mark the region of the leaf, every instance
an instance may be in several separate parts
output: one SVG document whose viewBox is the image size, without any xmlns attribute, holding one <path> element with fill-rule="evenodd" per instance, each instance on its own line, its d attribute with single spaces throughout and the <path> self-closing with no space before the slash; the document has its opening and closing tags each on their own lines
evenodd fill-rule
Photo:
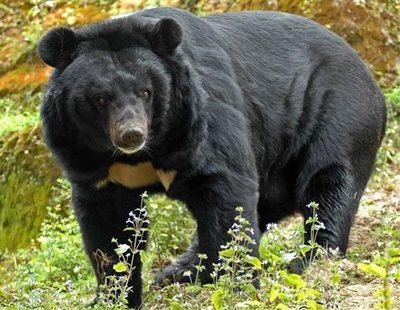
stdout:
<svg viewBox="0 0 400 310">
<path fill-rule="evenodd" d="M 281 303 L 277 305 L 275 309 L 278 310 L 290 310 L 288 309 L 290 308 L 285 305 Z"/>
<path fill-rule="evenodd" d="M 176 301 L 171 300 L 170 302 L 170 306 L 171 310 L 184 310 L 184 308 L 181 304 Z"/>
<path fill-rule="evenodd" d="M 260 260 L 256 257 L 251 256 L 247 256 L 245 259 L 245 262 L 250 264 L 256 268 L 256 269 L 261 270 L 262 268 L 262 264 Z"/>
<path fill-rule="evenodd" d="M 254 285 L 248 283 L 248 284 L 245 285 L 244 288 L 249 295 L 252 299 L 259 299 L 258 295 L 258 291 L 254 286 Z"/>
<path fill-rule="evenodd" d="M 400 248 L 393 248 L 389 249 L 388 253 L 390 257 L 400 257 Z"/>
<path fill-rule="evenodd" d="M 121 262 L 118 263 L 113 265 L 113 268 L 115 271 L 120 273 L 128 271 L 127 270 L 127 265 L 126 267 L 125 263 Z"/>
<path fill-rule="evenodd" d="M 202 287 L 212 289 L 215 287 L 215 284 L 211 283 L 206 284 L 202 285 Z"/>
<path fill-rule="evenodd" d="M 301 245 L 300 248 L 300 253 L 304 256 L 314 248 L 310 245 Z"/>
<path fill-rule="evenodd" d="M 260 258 L 261 257 L 263 259 L 267 259 L 269 254 L 269 251 L 262 243 L 259 247 Z"/>
<path fill-rule="evenodd" d="M 228 258 L 232 258 L 234 255 L 234 249 L 230 248 L 229 248 L 225 250 L 223 250 L 219 252 L 220 256 Z"/>
<path fill-rule="evenodd" d="M 379 266 L 374 263 L 366 264 L 362 263 L 358 263 L 358 268 L 364 272 L 369 274 L 372 275 L 377 276 L 382 279 L 384 279 L 386 276 L 386 270 L 382 267 Z"/>
<path fill-rule="evenodd" d="M 300 303 L 302 302 L 306 299 L 307 299 L 308 296 L 307 296 L 305 291 L 303 290 L 299 290 L 301 291 L 297 292 L 295 297 L 296 299 L 296 303 Z"/>
<path fill-rule="evenodd" d="M 211 301 L 213 306 L 215 310 L 221 310 L 223 306 L 223 302 L 222 298 L 224 293 L 224 290 L 221 288 L 220 288 L 213 292 L 213 293 L 211 297 Z"/>
<path fill-rule="evenodd" d="M 277 255 L 273 253 L 267 248 L 264 246 L 260 246 L 259 249 L 260 257 L 264 260 L 266 260 L 271 263 L 274 262 L 280 262 L 281 260 L 281 258 Z"/>
<path fill-rule="evenodd" d="M 336 284 L 340 282 L 341 280 L 341 275 L 339 273 L 335 273 L 331 276 L 331 280 L 333 284 Z"/>
<path fill-rule="evenodd" d="M 296 289 L 304 287 L 306 285 L 304 281 L 299 275 L 295 274 L 289 274 L 285 279 L 287 283 L 288 284 L 293 287 L 298 288 Z"/>
<path fill-rule="evenodd" d="M 396 274 L 395 277 L 396 280 L 400 282 L 400 269 L 399 269 Z"/>
<path fill-rule="evenodd" d="M 319 291 L 315 289 L 310 288 L 306 288 L 305 290 L 308 297 L 309 299 L 310 297 L 317 298 L 321 296 L 321 295 L 320 291 Z"/>
<path fill-rule="evenodd" d="M 275 301 L 279 294 L 279 291 L 277 287 L 276 286 L 272 286 L 272 287 L 269 294 L 269 299 L 270 303 L 273 303 Z"/>
<path fill-rule="evenodd" d="M 392 265 L 395 265 L 400 263 L 400 256 L 396 256 L 398 257 L 393 257 L 389 259 L 389 263 Z"/>
<path fill-rule="evenodd" d="M 121 255 L 128 251 L 130 248 L 130 246 L 126 244 L 119 244 L 117 248 L 113 250 L 115 251 L 117 255 Z"/>
</svg>

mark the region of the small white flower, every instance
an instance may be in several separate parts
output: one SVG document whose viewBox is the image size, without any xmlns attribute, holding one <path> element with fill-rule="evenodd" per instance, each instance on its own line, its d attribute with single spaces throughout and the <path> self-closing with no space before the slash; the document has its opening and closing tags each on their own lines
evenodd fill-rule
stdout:
<svg viewBox="0 0 400 310">
<path fill-rule="evenodd" d="M 278 225 L 275 223 L 270 223 L 266 225 L 266 229 L 267 231 L 269 230 L 273 230 L 277 229 Z"/>
<path fill-rule="evenodd" d="M 286 262 L 290 262 L 291 261 L 297 257 L 297 253 L 295 252 L 291 252 L 293 253 L 284 253 L 282 256 L 282 260 Z"/>
<path fill-rule="evenodd" d="M 323 222 L 320 222 L 315 225 L 315 230 L 326 229 L 326 228 Z"/>
<path fill-rule="evenodd" d="M 47 7 L 50 8 L 54 8 L 55 6 L 55 1 L 47 1 L 43 4 Z"/>
<path fill-rule="evenodd" d="M 184 277 L 191 277 L 192 273 L 192 271 L 188 270 L 186 270 L 183 274 Z"/>
<path fill-rule="evenodd" d="M 334 248 L 336 249 L 330 248 L 328 249 L 329 253 L 330 253 L 334 256 L 338 256 L 340 251 L 339 248 L 339 247 Z"/>
<path fill-rule="evenodd" d="M 143 198 L 147 198 L 148 196 L 147 191 L 146 191 L 142 193 L 141 197 Z"/>
</svg>

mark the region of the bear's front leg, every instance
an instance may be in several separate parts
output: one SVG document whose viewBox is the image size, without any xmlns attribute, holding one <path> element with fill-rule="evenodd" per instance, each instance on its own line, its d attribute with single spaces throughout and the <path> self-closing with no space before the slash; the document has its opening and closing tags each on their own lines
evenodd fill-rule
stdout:
<svg viewBox="0 0 400 310">
<path fill-rule="evenodd" d="M 123 290 L 128 290 L 127 299 L 129 308 L 139 308 L 142 303 L 141 295 L 142 291 L 142 285 L 141 272 L 142 266 L 139 253 L 137 253 L 133 256 L 132 250 L 128 250 L 129 256 L 127 260 L 130 264 L 127 273 L 117 273 L 112 267 L 119 261 L 115 251 L 117 246 L 111 239 L 117 239 L 119 244 L 125 244 L 130 245 L 129 239 L 133 240 L 132 231 L 123 231 L 127 226 L 130 211 L 134 213 L 136 217 L 142 217 L 147 216 L 140 211 L 141 202 L 141 194 L 145 189 L 138 191 L 130 190 L 118 185 L 110 184 L 101 189 L 73 184 L 72 189 L 72 201 L 76 217 L 79 223 L 86 252 L 89 257 L 96 275 L 97 281 L 99 286 L 98 293 L 103 292 L 107 300 L 115 301 L 121 297 L 118 294 Z M 109 276 L 123 276 L 128 275 L 128 281 L 123 283 L 124 287 L 104 287 L 104 285 L 111 286 Z M 139 245 L 139 249 L 143 249 L 145 245 L 145 241 L 147 237 L 147 233 L 145 233 L 139 238 L 144 241 Z M 144 222 L 145 227 L 148 224 Z"/>
<path fill-rule="evenodd" d="M 243 207 L 243 217 L 250 221 L 250 226 L 254 232 L 253 238 L 256 242 L 252 247 L 253 255 L 258 256 L 258 247 L 260 236 L 257 212 L 258 189 L 256 183 L 250 178 L 231 174 L 228 176 L 213 176 L 194 178 L 187 182 L 180 199 L 186 202 L 187 206 L 197 221 L 197 233 L 187 251 L 172 264 L 160 270 L 156 276 L 155 280 L 155 284 L 162 286 L 174 282 L 194 282 L 198 270 L 194 267 L 200 264 L 199 254 L 206 254 L 208 259 L 200 261 L 205 268 L 203 272 L 199 273 L 199 279 L 203 285 L 212 281 L 210 274 L 214 270 L 213 263 L 217 263 L 219 254 L 220 248 L 232 239 L 228 232 L 234 222 L 237 214 L 236 207 Z M 190 277 L 184 272 L 189 271 Z"/>
</svg>

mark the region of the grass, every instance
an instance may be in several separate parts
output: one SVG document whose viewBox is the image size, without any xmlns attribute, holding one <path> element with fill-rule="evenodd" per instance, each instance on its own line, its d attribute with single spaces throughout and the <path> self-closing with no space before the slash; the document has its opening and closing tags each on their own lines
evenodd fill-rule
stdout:
<svg viewBox="0 0 400 310">
<path fill-rule="evenodd" d="M 240 246 L 240 240 L 251 240 L 246 221 L 238 214 L 237 221 L 241 226 L 231 233 L 234 240 L 221 251 L 222 260 L 216 271 L 223 270 L 227 273 L 213 284 L 202 288 L 195 283 L 191 285 L 172 285 L 162 289 L 149 287 L 155 269 L 169 260 L 171 254 L 182 250 L 176 250 L 177 244 L 168 245 L 161 232 L 169 226 L 174 226 L 176 230 L 172 234 L 176 236 L 185 236 L 178 248 L 183 248 L 189 241 L 188 235 L 181 233 L 178 226 L 171 225 L 171 221 L 175 222 L 189 217 L 181 205 L 177 203 L 176 208 L 168 211 L 168 217 L 152 228 L 151 234 L 157 236 L 149 245 L 150 249 L 143 257 L 145 268 L 145 277 L 146 288 L 144 294 L 147 309 L 203 309 L 210 307 L 217 309 L 237 309 L 241 308 L 258 309 L 299 309 L 303 307 L 310 309 L 332 309 L 337 305 L 347 309 L 359 309 L 360 304 L 352 307 L 348 304 L 354 297 L 348 289 L 361 284 L 369 299 L 370 306 L 376 305 L 380 309 L 389 309 L 394 304 L 400 279 L 400 273 L 398 261 L 400 257 L 399 234 L 400 215 L 388 206 L 378 213 L 370 213 L 367 217 L 378 218 L 380 225 L 371 225 L 371 230 L 366 239 L 374 239 L 373 248 L 363 248 L 353 243 L 348 260 L 330 260 L 316 261 L 311 268 L 302 277 L 288 273 L 285 267 L 294 254 L 299 252 L 297 245 L 301 238 L 301 223 L 293 219 L 282 225 L 273 225 L 262 240 L 260 249 L 261 259 L 249 257 L 245 247 Z M 0 274 L 4 280 L 0 289 L 0 306 L 6 308 L 83 309 L 94 297 L 95 281 L 90 267 L 82 248 L 78 226 L 67 206 L 69 198 L 69 186 L 61 179 L 55 187 L 58 199 L 52 202 L 49 208 L 49 216 L 42 226 L 40 237 L 33 241 L 31 248 L 2 254 Z M 150 214 L 154 214 L 164 207 L 174 203 L 158 196 L 149 198 L 147 203 Z M 248 275 L 255 269 L 259 269 L 261 289 L 255 290 Z M 357 222 L 353 230 L 361 229 Z M 194 227 L 182 227 L 190 231 Z M 356 294 L 364 294 L 358 290 Z"/>
<path fill-rule="evenodd" d="M 0 137 L 3 137 L 11 133 L 20 131 L 26 128 L 36 126 L 39 121 L 38 109 L 40 101 L 40 95 L 38 92 L 28 91 L 18 95 L 17 94 L 5 96 L 0 98 Z"/>
</svg>

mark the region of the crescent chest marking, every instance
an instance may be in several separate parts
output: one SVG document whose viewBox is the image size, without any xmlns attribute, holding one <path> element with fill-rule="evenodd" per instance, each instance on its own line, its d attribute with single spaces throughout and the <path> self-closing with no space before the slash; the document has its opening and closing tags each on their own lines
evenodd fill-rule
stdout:
<svg viewBox="0 0 400 310">
<path fill-rule="evenodd" d="M 119 184 L 125 187 L 133 189 L 161 183 L 167 192 L 176 177 L 177 171 L 170 171 L 158 170 L 154 168 L 151 162 L 144 162 L 136 165 L 131 165 L 123 163 L 116 163 L 112 164 L 109 168 L 107 177 L 97 182 L 95 185 L 97 189 L 103 188 L 105 186 L 110 182 Z"/>
</svg>

